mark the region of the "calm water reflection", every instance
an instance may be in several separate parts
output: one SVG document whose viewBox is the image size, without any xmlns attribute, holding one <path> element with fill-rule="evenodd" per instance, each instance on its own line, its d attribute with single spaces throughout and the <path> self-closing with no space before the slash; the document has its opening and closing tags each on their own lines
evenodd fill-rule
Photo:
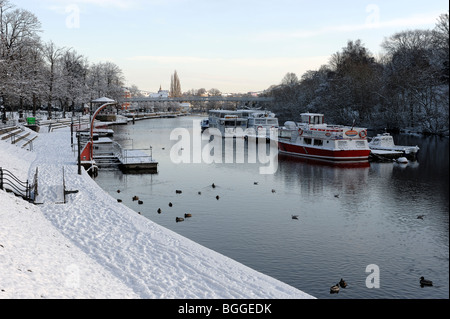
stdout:
<svg viewBox="0 0 450 319">
<path fill-rule="evenodd" d="M 177 141 L 170 141 L 170 133 L 174 128 L 183 127 L 192 131 L 193 117 L 172 119 L 144 120 L 132 125 L 114 127 L 115 139 L 135 148 L 152 148 L 154 157 L 159 161 L 159 173 L 152 175 L 124 175 L 117 171 L 101 171 L 97 179 L 98 184 L 113 196 L 117 197 L 116 189 L 121 189 L 121 197 L 126 205 L 159 224 L 259 271 L 285 282 L 319 298 L 449 298 L 449 250 L 448 139 L 403 135 L 395 136 L 396 144 L 417 145 L 421 148 L 417 162 L 408 164 L 380 163 L 347 167 L 327 165 L 280 155 L 276 174 L 259 175 L 260 163 L 222 164 L 174 164 L 170 159 L 170 149 Z M 380 287 L 368 289 L 365 280 L 370 274 L 365 267 L 376 264 L 380 271 Z M 338 294 L 329 295 L 329 287 L 337 282 L 343 277 L 350 286 Z M 436 283 L 433 287 L 420 288 L 419 279 L 422 275 Z M 174 218 L 188 212 L 194 216 L 181 223 L 176 223 Z M 139 205 L 131 200 L 137 194 L 145 205 Z M 299 215 L 299 220 L 292 219 L 290 215 Z M 176 189 L 182 190 L 182 194 L 175 194 Z M 425 214 L 423 221 L 416 217 Z"/>
</svg>

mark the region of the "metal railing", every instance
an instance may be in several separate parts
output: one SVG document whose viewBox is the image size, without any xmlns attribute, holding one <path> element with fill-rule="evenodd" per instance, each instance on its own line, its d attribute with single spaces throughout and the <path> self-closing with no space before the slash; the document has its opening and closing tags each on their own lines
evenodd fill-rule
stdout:
<svg viewBox="0 0 450 319">
<path fill-rule="evenodd" d="M 38 168 L 36 168 L 36 172 L 33 179 L 33 183 L 31 185 L 28 180 L 24 182 L 18 179 L 13 173 L 8 170 L 4 169 L 0 167 L 0 189 L 11 192 L 21 197 L 30 202 L 34 202 L 38 193 Z"/>
<path fill-rule="evenodd" d="M 16 144 L 20 141 L 22 141 L 24 142 L 22 147 L 24 148 L 24 147 L 29 145 L 29 149 L 28 150 L 32 151 L 33 149 L 33 139 L 30 139 L 21 132 L 22 133 L 11 133 L 10 137 L 11 143 L 15 145 Z"/>
</svg>

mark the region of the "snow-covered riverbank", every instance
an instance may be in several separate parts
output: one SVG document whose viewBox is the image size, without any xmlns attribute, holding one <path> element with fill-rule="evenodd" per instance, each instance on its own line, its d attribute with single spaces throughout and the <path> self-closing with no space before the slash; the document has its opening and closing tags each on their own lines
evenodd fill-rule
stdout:
<svg viewBox="0 0 450 319">
<path fill-rule="evenodd" d="M 228 298 L 301 299 L 314 297 L 275 279 L 258 272 L 158 225 L 125 206 L 107 194 L 82 169 L 82 175 L 77 174 L 76 156 L 70 145 L 70 130 L 67 128 L 48 133 L 45 129 L 34 142 L 33 152 L 26 151 L 0 140 L 0 166 L 11 171 L 22 180 L 31 180 L 35 171 L 39 168 L 39 192 L 42 205 L 32 205 L 0 189 L 0 298 L 172 298 L 181 299 Z M 79 192 L 67 195 L 67 203 L 61 205 L 63 172 L 67 189 Z"/>
</svg>

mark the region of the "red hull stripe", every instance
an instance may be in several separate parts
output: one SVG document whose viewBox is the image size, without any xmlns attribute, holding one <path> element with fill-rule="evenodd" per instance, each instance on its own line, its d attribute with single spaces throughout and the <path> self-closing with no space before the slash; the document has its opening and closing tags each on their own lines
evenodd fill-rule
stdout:
<svg viewBox="0 0 450 319">
<path fill-rule="evenodd" d="M 370 150 L 362 149 L 364 150 L 329 150 L 296 145 L 279 142 L 279 151 L 281 152 L 299 156 L 339 161 L 362 160 L 367 160 L 370 154 Z"/>
</svg>

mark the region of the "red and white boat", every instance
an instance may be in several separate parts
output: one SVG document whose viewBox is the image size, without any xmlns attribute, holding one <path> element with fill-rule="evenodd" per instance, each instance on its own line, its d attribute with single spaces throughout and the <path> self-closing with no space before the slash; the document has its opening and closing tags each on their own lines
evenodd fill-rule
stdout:
<svg viewBox="0 0 450 319">
<path fill-rule="evenodd" d="M 324 123 L 324 115 L 317 113 L 301 113 L 301 122 L 297 123 L 292 121 L 286 122 L 284 127 L 279 130 L 278 147 L 280 153 L 335 162 L 354 162 L 367 161 L 371 152 L 366 137 L 368 131 L 364 128 L 359 128 L 347 126 L 331 125 Z"/>
</svg>

